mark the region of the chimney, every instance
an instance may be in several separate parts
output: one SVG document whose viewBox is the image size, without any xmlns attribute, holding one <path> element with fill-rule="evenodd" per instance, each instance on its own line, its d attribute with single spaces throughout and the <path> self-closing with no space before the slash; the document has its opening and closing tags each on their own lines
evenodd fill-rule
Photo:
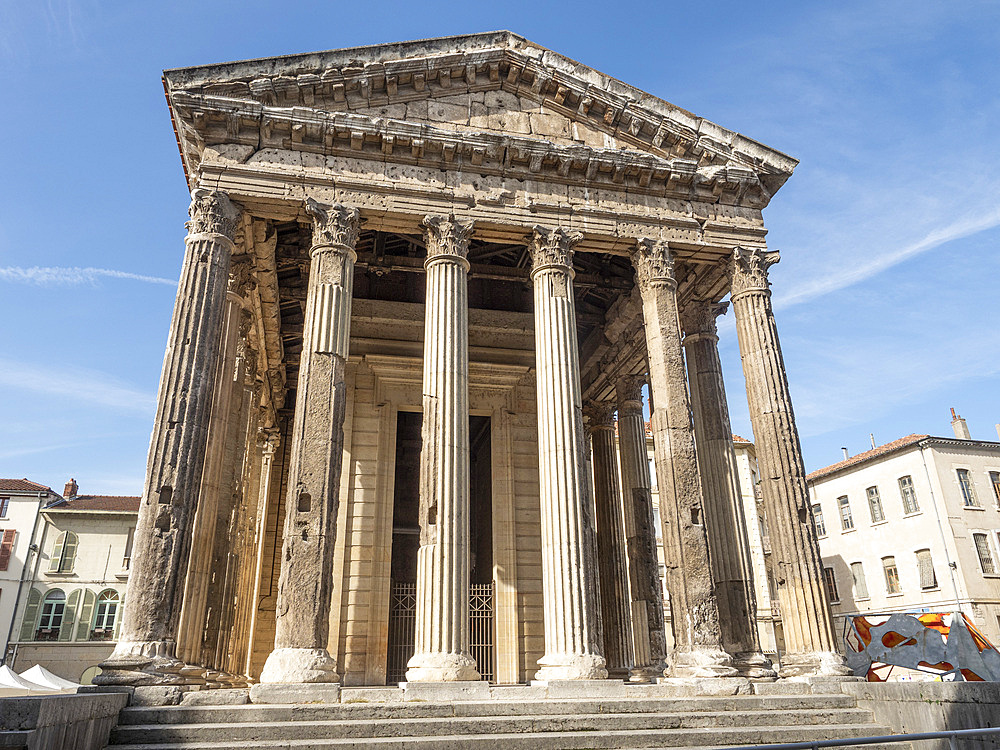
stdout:
<svg viewBox="0 0 1000 750">
<path fill-rule="evenodd" d="M 952 420 L 951 424 L 956 438 L 963 440 L 971 440 L 971 436 L 965 419 L 956 414 L 955 410 L 952 406 L 951 410 Z"/>
<path fill-rule="evenodd" d="M 876 444 L 875 438 L 873 433 L 870 433 L 870 441 L 871 447 L 873 450 L 877 447 Z"/>
<path fill-rule="evenodd" d="M 78 494 L 78 486 L 75 479 L 71 478 L 65 485 L 63 493 L 63 497 L 67 499 L 74 497 Z"/>
<path fill-rule="evenodd" d="M 847 447 L 842 447 L 841 449 L 843 454 L 843 459 L 847 461 L 850 457 Z"/>
</svg>

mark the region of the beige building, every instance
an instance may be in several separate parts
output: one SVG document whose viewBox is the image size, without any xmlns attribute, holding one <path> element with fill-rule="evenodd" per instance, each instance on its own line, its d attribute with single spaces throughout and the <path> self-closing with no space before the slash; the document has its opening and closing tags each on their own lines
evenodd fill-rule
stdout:
<svg viewBox="0 0 1000 750">
<path fill-rule="evenodd" d="M 62 498 L 57 496 L 42 508 L 34 539 L 38 551 L 20 599 L 8 663 L 18 673 L 38 663 L 62 678 L 76 682 L 89 683 L 98 670 L 96 666 L 112 652 L 117 640 L 125 591 L 132 559 L 132 544 L 139 504 L 139 497 L 79 495 L 75 480 L 69 480 Z"/>
<path fill-rule="evenodd" d="M 4 664 L 10 664 L 9 648 L 14 632 L 16 604 L 30 577 L 32 560 L 35 552 L 31 542 L 38 523 L 40 509 L 46 504 L 60 497 L 48 487 L 25 479 L 0 479 L 0 634 L 3 638 L 3 648 Z"/>
<path fill-rule="evenodd" d="M 632 679 L 774 675 L 755 635 L 750 553 L 739 530 L 742 502 L 718 356 L 715 320 L 731 301 L 743 357 L 765 506 L 772 523 L 771 548 L 784 573 L 776 589 L 787 628 L 783 675 L 842 674 L 821 580 L 800 449 L 771 308 L 763 209 L 794 169 L 796 160 L 506 31 L 166 71 L 163 81 L 192 199 L 187 248 L 164 365 L 121 635 L 100 682 L 220 687 L 244 682 L 373 685 L 416 682 Z M 676 613 L 667 650 L 642 411 L 644 383 L 649 389 L 666 587 Z M 621 455 L 617 461 L 612 416 L 617 412 Z"/>
<path fill-rule="evenodd" d="M 995 644 L 1000 644 L 1000 443 L 972 440 L 963 419 L 954 417 L 955 438 L 912 434 L 809 474 L 812 505 L 823 562 L 825 583 L 839 633 L 843 633 L 843 617 L 856 613 L 919 612 L 952 612 L 960 609 Z"/>
</svg>

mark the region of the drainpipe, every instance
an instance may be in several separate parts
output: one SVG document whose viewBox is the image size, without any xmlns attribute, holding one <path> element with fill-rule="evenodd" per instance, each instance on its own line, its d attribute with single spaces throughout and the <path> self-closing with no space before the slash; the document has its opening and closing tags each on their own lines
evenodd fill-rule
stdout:
<svg viewBox="0 0 1000 750">
<path fill-rule="evenodd" d="M 35 542 L 35 538 L 41 513 L 45 498 L 49 494 L 44 492 L 38 492 L 38 507 L 34 521 L 28 548 L 23 565 L 18 587 L 16 592 L 13 612 L 11 621 L 6 638 L 4 653 L 0 659 L 0 665 L 6 665 L 7 654 L 11 647 L 11 640 L 15 626 L 21 596 L 26 579 L 32 554 L 36 554 L 39 550 L 39 546 Z M 15 647 L 13 655 L 17 653 Z M 13 657 L 10 662 L 13 663 Z"/>
<path fill-rule="evenodd" d="M 925 476 L 928 482 L 929 489 L 937 523 L 943 546 L 946 561 L 951 581 L 957 609 L 961 612 L 961 600 L 957 584 L 956 575 L 957 564 L 952 561 L 948 550 L 948 546 L 943 524 L 935 498 L 933 486 L 926 459 L 925 452 L 925 443 L 920 443 L 920 453 L 925 472 Z"/>
</svg>

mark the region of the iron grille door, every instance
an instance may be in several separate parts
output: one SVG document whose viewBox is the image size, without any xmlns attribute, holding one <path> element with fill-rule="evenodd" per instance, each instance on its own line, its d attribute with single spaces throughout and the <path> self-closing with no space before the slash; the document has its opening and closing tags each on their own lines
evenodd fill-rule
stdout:
<svg viewBox="0 0 1000 750">
<path fill-rule="evenodd" d="M 408 662 L 415 652 L 416 596 L 416 584 L 393 582 L 391 586 L 389 616 L 386 681 L 390 686 L 404 681 Z M 494 583 L 474 584 L 470 586 L 470 650 L 483 680 L 493 682 L 495 677 L 494 620 Z"/>
</svg>

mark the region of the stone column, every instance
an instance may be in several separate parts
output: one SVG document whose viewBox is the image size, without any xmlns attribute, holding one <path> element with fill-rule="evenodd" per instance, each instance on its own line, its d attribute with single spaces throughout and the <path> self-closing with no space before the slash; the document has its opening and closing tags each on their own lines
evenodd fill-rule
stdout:
<svg viewBox="0 0 1000 750">
<path fill-rule="evenodd" d="M 222 340 L 228 279 L 239 212 L 224 193 L 197 189 L 192 194 L 186 249 L 160 381 L 157 410 L 149 451 L 146 480 L 134 540 L 135 555 L 125 597 L 126 602 L 119 639 L 113 654 L 101 665 L 103 671 L 94 682 L 109 685 L 169 684 L 184 681 L 177 673 L 184 665 L 175 658 L 177 628 L 191 543 L 191 523 L 198 500 L 217 375 L 217 359 Z"/>
<path fill-rule="evenodd" d="M 666 240 L 640 239 L 632 255 L 638 288 L 642 297 L 653 409 L 651 414 L 668 590 L 670 594 L 675 647 L 670 672 L 672 676 L 691 677 L 733 676 L 737 674 L 730 656 L 722 648 L 718 606 L 712 574 L 704 519 L 702 491 L 692 427 L 678 316 L 677 291 L 673 257 Z"/>
<path fill-rule="evenodd" d="M 607 677 L 601 644 L 598 581 L 595 556 L 594 508 L 586 474 L 586 449 L 583 425 L 579 357 L 572 279 L 573 247 L 583 236 L 566 230 L 535 227 L 529 243 L 533 264 L 531 274 L 534 290 L 534 304 L 538 423 L 545 654 L 538 662 L 537 680 L 602 679 Z"/>
<path fill-rule="evenodd" d="M 260 677 L 261 683 L 312 683 L 337 682 L 336 663 L 327 650 L 333 578 L 332 574 L 342 462 L 343 426 L 346 404 L 345 368 L 348 352 L 355 251 L 359 230 L 358 210 L 341 205 L 324 205 L 307 198 L 306 209 L 314 219 L 310 267 L 294 421 L 289 434 L 291 453 L 287 484 L 282 559 L 276 606 L 275 648 L 267 658 Z"/>
<path fill-rule="evenodd" d="M 257 520 L 254 539 L 255 562 L 253 577 L 253 593 L 250 605 L 250 619 L 248 629 L 248 641 L 244 672 L 247 676 L 252 673 L 252 662 L 256 637 L 256 626 L 260 603 L 265 557 L 265 540 L 268 518 L 274 457 L 280 442 L 280 432 L 276 427 L 261 428 L 258 439 L 261 443 L 261 452 L 257 504 Z"/>
<path fill-rule="evenodd" d="M 642 388 L 647 380 L 644 375 L 622 377 L 616 385 L 618 408 L 618 434 L 622 484 L 624 525 L 627 543 L 628 576 L 630 580 L 634 652 L 634 665 L 630 673 L 632 681 L 651 681 L 663 676 L 666 665 L 665 628 L 662 587 L 659 575 L 655 523 L 653 512 L 642 401 Z"/>
<path fill-rule="evenodd" d="M 427 248 L 424 349 L 422 445 L 420 461 L 420 542 L 417 565 L 416 649 L 407 666 L 406 681 L 441 681 L 480 680 L 480 675 L 469 652 L 470 457 L 469 439 L 467 250 L 473 223 L 456 221 L 455 217 L 429 216 L 423 221 Z"/>
<path fill-rule="evenodd" d="M 776 675 L 768 659 L 761 653 L 756 625 L 756 601 L 747 532 L 718 347 L 718 338 L 715 319 L 726 311 L 728 304 L 714 304 L 710 301 L 693 300 L 682 310 L 681 319 L 685 335 L 684 340 L 699 465 L 704 496 L 704 510 L 714 579 L 720 610 L 723 647 L 734 657 L 734 666 L 745 676 L 755 678 L 772 678 Z"/>
<path fill-rule="evenodd" d="M 615 441 L 614 406 L 608 403 L 589 403 L 585 409 L 591 434 L 597 530 L 597 545 L 604 655 L 609 678 L 623 679 L 629 676 L 632 665 L 632 636 L 629 586 L 625 558 L 625 544 L 620 479 Z"/>
<path fill-rule="evenodd" d="M 819 550 L 813 525 L 803 460 L 770 298 L 768 268 L 779 260 L 778 252 L 738 247 L 733 252 L 731 293 L 761 480 L 761 489 L 769 526 L 773 562 L 787 652 L 782 655 L 780 673 L 782 677 L 815 674 L 839 675 L 848 673 L 842 657 L 837 652 L 829 608 L 822 584 Z"/>
</svg>

